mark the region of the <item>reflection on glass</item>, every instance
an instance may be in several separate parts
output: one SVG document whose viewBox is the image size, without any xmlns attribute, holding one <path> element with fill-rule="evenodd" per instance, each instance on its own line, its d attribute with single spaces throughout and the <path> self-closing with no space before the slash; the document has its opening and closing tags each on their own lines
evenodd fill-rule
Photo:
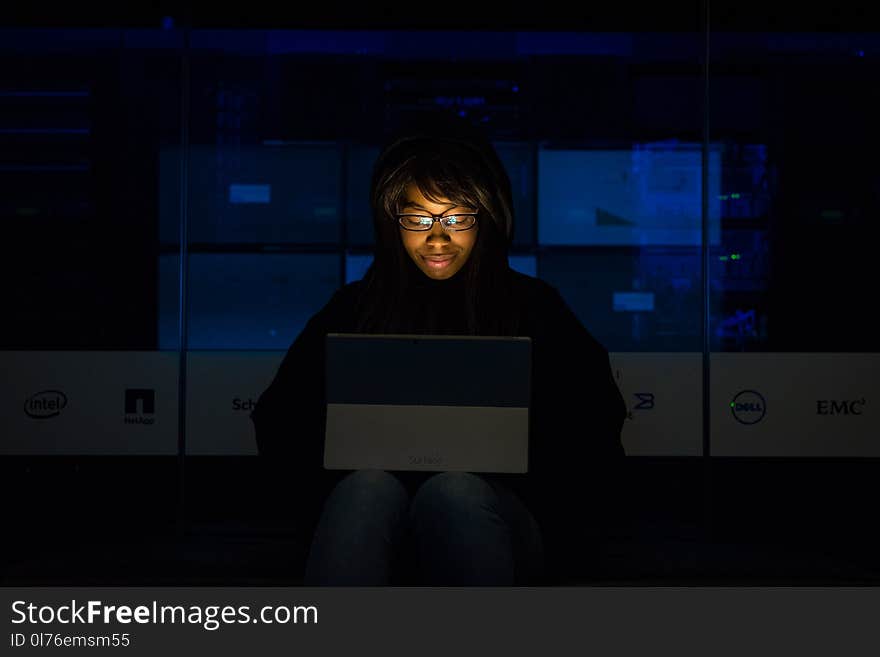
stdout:
<svg viewBox="0 0 880 657">
<path fill-rule="evenodd" d="M 335 254 L 193 254 L 189 256 L 188 291 L 188 349 L 287 349 L 304 327 L 309 318 L 321 308 L 339 287 L 339 256 Z M 160 290 L 160 345 L 177 343 L 177 326 L 170 321 L 172 304 L 177 302 L 177 288 L 169 285 Z M 176 280 L 177 256 L 166 256 L 161 261 L 161 280 L 166 282 Z"/>
<path fill-rule="evenodd" d="M 559 150 L 540 149 L 539 154 L 539 241 L 542 245 L 661 246 L 682 245 L 697 246 L 701 244 L 702 190 L 702 155 L 700 144 L 678 144 L 674 142 L 642 145 L 626 150 L 573 149 Z M 720 209 L 719 150 L 712 149 L 709 161 L 716 163 L 711 169 L 716 175 L 709 178 L 709 235 L 711 244 L 718 244 L 720 229 Z"/>
<path fill-rule="evenodd" d="M 374 233 L 372 213 L 369 200 L 370 186 L 373 165 L 380 152 L 379 146 L 350 146 L 346 151 L 346 228 L 347 232 L 346 239 L 347 245 L 364 247 L 374 245 Z"/>
<path fill-rule="evenodd" d="M 601 247 L 578 251 L 562 250 L 541 252 L 537 258 L 540 277 L 555 286 L 587 329 L 610 351 L 699 351 L 701 347 L 700 334 L 701 309 L 700 262 L 699 247 L 646 247 L 638 249 Z"/>
<path fill-rule="evenodd" d="M 235 243 L 338 243 L 341 199 L 340 188 L 341 151 L 336 143 L 269 142 L 242 148 L 194 146 L 189 153 L 189 215 L 188 236 L 190 243 L 204 244 Z M 162 193 L 172 197 L 178 184 L 180 152 L 166 149 L 160 156 Z M 166 244 L 178 240 L 178 205 L 165 202 L 162 207 L 161 238 Z"/>
<path fill-rule="evenodd" d="M 534 192 L 535 184 L 535 150 L 533 144 L 526 143 L 506 141 L 504 142 L 495 142 L 494 145 L 511 181 L 515 221 L 515 227 L 513 241 L 514 246 L 528 247 L 534 245 L 535 231 L 535 196 Z"/>
<path fill-rule="evenodd" d="M 711 250 L 709 265 L 712 295 L 711 302 L 710 327 L 711 349 L 718 351 L 749 351 L 765 349 L 767 343 L 769 310 L 767 303 L 770 269 L 769 218 L 774 182 L 774 171 L 768 160 L 768 147 L 760 143 L 738 143 L 732 140 L 723 140 L 721 162 L 710 162 L 710 176 L 720 175 L 722 183 L 720 197 L 722 226 L 721 243 Z"/>
</svg>

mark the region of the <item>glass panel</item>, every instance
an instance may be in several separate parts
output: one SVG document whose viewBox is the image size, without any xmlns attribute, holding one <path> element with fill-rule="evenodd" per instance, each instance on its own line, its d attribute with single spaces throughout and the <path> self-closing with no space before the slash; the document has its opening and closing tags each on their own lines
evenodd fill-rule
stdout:
<svg viewBox="0 0 880 657">
<path fill-rule="evenodd" d="M 615 35 L 566 34 L 566 55 L 548 53 L 536 58 L 535 116 L 541 138 L 537 144 L 537 275 L 555 286 L 583 324 L 608 349 L 629 409 L 623 435 L 628 455 L 683 456 L 702 454 L 700 350 L 703 314 L 701 257 L 702 233 L 702 126 L 700 112 L 700 44 L 696 34 L 636 33 Z M 709 243 L 720 241 L 720 203 L 717 198 L 709 203 Z M 719 176 L 709 176 L 710 200 L 720 186 Z M 712 146 L 709 159 L 718 161 L 719 148 Z"/>
<path fill-rule="evenodd" d="M 536 152 L 532 142 L 495 141 L 494 146 L 510 178 L 514 205 L 515 227 L 512 250 L 517 251 L 533 248 L 535 240 L 535 201 L 536 171 L 535 160 Z"/>
<path fill-rule="evenodd" d="M 723 158 L 718 167 L 722 182 L 722 244 L 711 255 L 714 306 L 720 311 L 712 316 L 713 349 L 719 352 L 717 361 L 741 372 L 724 391 L 717 389 L 717 404 L 734 410 L 720 413 L 713 434 L 713 452 L 720 455 L 831 456 L 877 456 L 871 443 L 843 439 L 850 431 L 861 432 L 857 424 L 821 416 L 822 402 L 844 398 L 863 399 L 868 385 L 855 361 L 840 352 L 870 356 L 877 351 L 866 300 L 873 275 L 870 251 L 877 228 L 869 218 L 877 211 L 877 197 L 864 156 L 877 146 L 872 124 L 879 102 L 865 87 L 874 71 L 865 53 L 874 41 L 865 35 L 841 34 L 831 41 L 798 34 L 765 33 L 759 36 L 729 33 L 717 40 L 710 88 L 713 98 L 711 120 L 713 138 L 723 144 Z M 743 352 L 771 352 L 764 358 L 737 357 Z M 841 355 L 833 364 L 825 358 L 836 353 Z M 737 397 L 745 386 L 754 393 Z M 748 425 L 751 438 L 739 437 Z M 770 427 L 770 417 L 784 424 Z M 757 444 L 758 433 L 767 435 Z"/>
<path fill-rule="evenodd" d="M 346 231 L 346 243 L 351 246 L 362 248 L 372 248 L 374 241 L 374 231 L 372 213 L 370 206 L 370 185 L 373 166 L 381 150 L 379 146 L 353 145 L 347 149 L 346 166 L 346 204 L 347 212 Z M 348 277 L 348 281 L 360 279 L 360 275 L 355 278 Z"/>
<path fill-rule="evenodd" d="M 339 254 L 243 254 L 193 253 L 189 259 L 189 319 L 188 350 L 219 349 L 267 349 L 286 350 L 303 328 L 310 317 L 318 311 L 341 285 Z"/>
<path fill-rule="evenodd" d="M 267 140 L 262 144 L 253 144 L 243 147 L 193 145 L 189 153 L 189 238 L 191 245 L 307 243 L 336 243 L 339 237 L 340 196 L 339 191 L 341 158 L 339 148 L 333 143 L 305 143 Z M 180 153 L 170 152 L 163 159 L 163 180 L 174 186 L 179 167 Z M 175 236 L 179 228 L 175 221 L 174 208 L 168 207 L 162 223 L 162 237 Z"/>
<path fill-rule="evenodd" d="M 790 560 L 814 576 L 821 566 L 826 571 L 877 565 L 860 546 L 878 545 L 875 525 L 864 521 L 875 512 L 869 489 L 877 475 L 880 423 L 869 409 L 875 401 L 878 354 L 871 305 L 875 266 L 871 251 L 877 241 L 878 187 L 873 155 L 879 147 L 875 123 L 880 104 L 876 89 L 877 35 L 840 32 L 834 35 L 768 32 L 754 33 L 722 32 L 712 37 L 710 128 L 713 142 L 720 144 L 723 154 L 712 175 L 721 175 L 721 244 L 711 252 L 712 432 L 716 533 L 784 550 Z"/>
<path fill-rule="evenodd" d="M 3 547 L 5 581 L 80 583 L 110 577 L 106 565 L 122 552 L 123 541 L 152 550 L 171 541 L 178 517 L 179 344 L 177 338 L 179 272 L 164 271 L 165 284 L 176 292 L 165 308 L 166 339 L 159 345 L 156 298 L 159 275 L 159 154 L 179 148 L 181 100 L 181 32 L 173 30 L 23 29 L 5 31 L 0 41 L 0 216 L 15 268 L 0 335 L 3 405 L 0 415 L 3 480 L 18 501 L 9 507 L 9 520 L 17 529 Z M 167 216 L 176 225 L 180 207 L 169 195 Z M 145 555 L 134 547 L 127 555 L 134 563 Z M 175 250 L 176 235 L 167 236 L 167 251 Z M 133 571 L 121 574 L 120 579 L 139 576 Z"/>
<path fill-rule="evenodd" d="M 278 364 L 306 321 L 341 284 L 360 279 L 371 262 L 374 237 L 369 199 L 370 178 L 380 145 L 405 120 L 425 110 L 445 109 L 485 127 L 511 179 L 516 223 L 510 266 L 555 286 L 583 325 L 606 347 L 629 410 L 623 441 L 630 456 L 693 456 L 702 453 L 700 349 L 703 312 L 701 268 L 702 164 L 700 99 L 700 39 L 694 34 L 485 33 L 445 32 L 433 34 L 431 51 L 419 47 L 425 35 L 400 31 L 342 34 L 331 32 L 201 32 L 193 35 L 193 82 L 187 322 L 192 372 L 188 391 L 189 479 L 194 527 L 214 519 L 254 527 L 245 503 L 229 499 L 230 516 L 217 517 L 218 493 L 208 494 L 232 465 L 211 464 L 195 455 L 254 453 L 253 436 L 247 433 L 245 418 L 275 358 Z M 671 514 L 692 523 L 701 510 L 697 474 L 664 466 L 641 475 L 674 496 Z M 720 242 L 720 177 L 711 177 L 710 241 Z M 713 145 L 713 162 L 722 156 Z"/>
</svg>

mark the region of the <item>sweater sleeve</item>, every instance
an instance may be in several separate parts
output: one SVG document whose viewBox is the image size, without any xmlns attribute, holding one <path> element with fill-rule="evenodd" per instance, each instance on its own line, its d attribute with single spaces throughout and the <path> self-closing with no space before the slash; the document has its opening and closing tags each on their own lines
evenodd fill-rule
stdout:
<svg viewBox="0 0 880 657">
<path fill-rule="evenodd" d="M 575 315 L 556 289 L 548 286 L 542 308 L 540 327 L 533 339 L 533 406 L 535 414 L 536 430 L 542 434 L 536 446 L 540 458 L 534 465 L 551 468 L 557 472 L 568 470 L 576 471 L 591 463 L 624 455 L 620 434 L 626 414 L 625 402 L 614 379 L 607 351 L 588 331 Z"/>
</svg>

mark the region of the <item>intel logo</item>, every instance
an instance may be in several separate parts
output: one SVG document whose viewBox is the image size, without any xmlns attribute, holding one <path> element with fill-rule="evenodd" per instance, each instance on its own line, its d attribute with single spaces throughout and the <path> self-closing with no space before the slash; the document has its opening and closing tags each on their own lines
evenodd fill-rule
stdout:
<svg viewBox="0 0 880 657">
<path fill-rule="evenodd" d="M 748 425 L 755 424 L 763 419 L 766 413 L 766 402 L 761 394 L 752 390 L 747 390 L 739 392 L 730 404 L 731 410 L 734 417 L 738 422 Z"/>
<path fill-rule="evenodd" d="M 24 411 L 27 416 L 36 419 L 45 419 L 58 416 L 67 404 L 67 397 L 63 392 L 55 390 L 46 390 L 34 394 L 24 402 Z"/>
</svg>

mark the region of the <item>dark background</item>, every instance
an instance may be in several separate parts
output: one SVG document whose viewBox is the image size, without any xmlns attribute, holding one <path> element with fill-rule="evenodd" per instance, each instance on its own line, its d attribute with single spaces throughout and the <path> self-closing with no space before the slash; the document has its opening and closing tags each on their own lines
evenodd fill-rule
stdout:
<svg viewBox="0 0 880 657">
<path fill-rule="evenodd" d="M 69 95 L 2 95 L 0 198 L 8 271 L 0 345 L 5 350 L 148 350 L 180 348 L 173 302 L 168 316 L 160 271 L 179 254 L 179 178 L 163 178 L 162 157 L 175 163 L 185 139 L 192 159 L 237 171 L 258 168 L 265 177 L 298 172 L 290 204 L 305 220 L 283 233 L 281 214 L 252 230 L 220 194 L 194 170 L 190 177 L 190 251 L 193 328 L 188 348 L 284 349 L 306 320 L 346 278 L 347 256 L 368 253 L 371 237 L 363 228 L 363 178 L 373 151 L 406 113 L 441 105 L 480 120 L 496 141 L 512 145 L 505 159 L 521 176 L 513 254 L 535 264 L 537 274 L 557 286 L 575 311 L 610 351 L 701 351 L 703 312 L 709 313 L 711 351 L 876 352 L 873 313 L 879 181 L 876 155 L 880 45 L 876 17 L 846 6 L 789 9 L 768 4 L 692 2 L 654 8 L 639 6 L 507 8 L 503 14 L 446 4 L 428 11 L 384 4 L 340 9 L 248 3 L 246 8 L 136 3 L 112 10 L 45 6 L 5 21 L 0 49 L 3 90 L 82 90 Z M 284 485 L 257 458 L 4 457 L 2 464 L 8 528 L 2 571 L 3 584 L 296 583 L 308 542 L 287 521 Z M 628 457 L 618 489 L 594 512 L 595 550 L 573 565 L 564 583 L 876 583 L 880 576 L 875 514 L 877 459 L 704 457 Z M 611 148 L 669 141 L 700 144 L 707 137 L 721 148 L 721 246 L 713 256 L 737 251 L 747 268 L 712 260 L 709 304 L 700 298 L 700 249 L 541 244 L 533 169 L 540 148 Z M 328 263 L 310 295 L 300 296 L 286 332 L 272 340 L 210 319 L 215 304 L 255 303 L 270 318 L 272 301 L 210 294 L 226 282 L 218 258 L 234 256 L 259 275 L 266 252 L 289 254 L 292 281 L 310 278 L 305 256 L 325 255 Z M 658 290 L 658 310 L 634 333 L 581 282 L 598 271 L 612 288 L 635 277 Z M 345 173 L 331 182 L 307 160 L 275 162 L 269 140 L 334 142 Z M 261 40 L 265 30 L 311 30 L 336 44 L 317 56 Z M 346 29 L 394 35 L 378 51 L 352 52 L 346 45 Z M 721 331 L 739 311 L 752 311 L 755 322 L 743 331 Z M 308 223 L 304 218 L 330 202 L 341 221 Z M 529 55 L 517 50 L 510 34 L 535 33 Z M 693 282 L 690 293 L 668 286 L 672 273 Z M 62 132 L 33 132 L 23 128 L 61 127 Z M 28 30 L 53 30 L 36 42 Z M 435 30 L 453 31 L 440 42 Z"/>
</svg>

